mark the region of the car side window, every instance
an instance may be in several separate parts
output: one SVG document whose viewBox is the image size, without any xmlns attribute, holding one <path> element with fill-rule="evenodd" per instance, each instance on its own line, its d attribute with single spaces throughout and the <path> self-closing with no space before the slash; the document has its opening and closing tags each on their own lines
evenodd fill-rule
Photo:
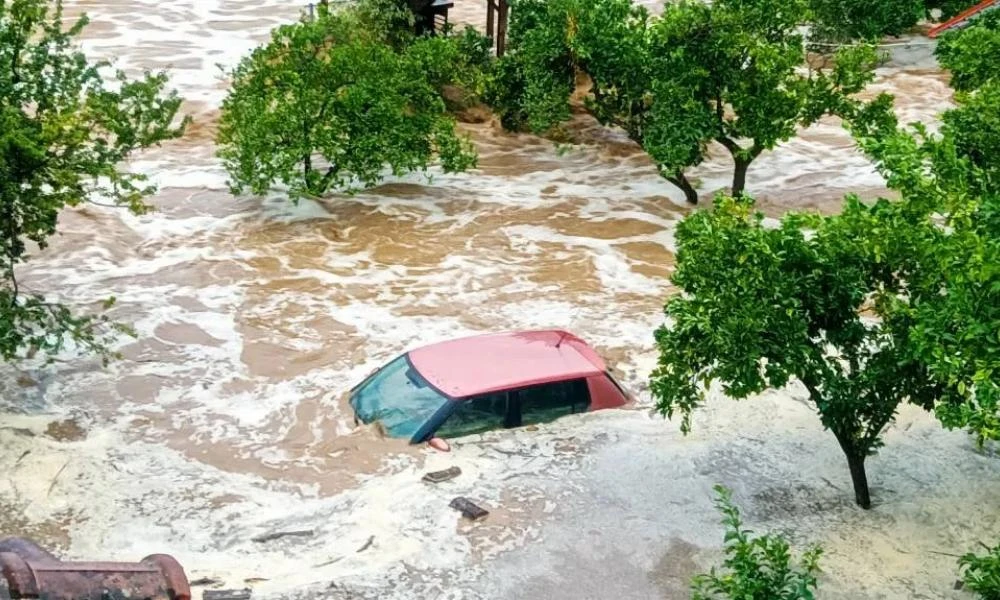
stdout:
<svg viewBox="0 0 1000 600">
<path fill-rule="evenodd" d="M 521 425 L 548 422 L 569 414 L 584 412 L 589 408 L 590 402 L 589 388 L 585 379 L 571 380 L 529 387 L 518 391 L 517 395 L 521 406 Z"/>
<path fill-rule="evenodd" d="M 475 434 L 504 427 L 507 408 L 507 391 L 478 396 L 465 400 L 458 400 L 455 409 L 447 419 L 437 430 L 434 435 L 445 438 L 452 438 Z"/>
</svg>

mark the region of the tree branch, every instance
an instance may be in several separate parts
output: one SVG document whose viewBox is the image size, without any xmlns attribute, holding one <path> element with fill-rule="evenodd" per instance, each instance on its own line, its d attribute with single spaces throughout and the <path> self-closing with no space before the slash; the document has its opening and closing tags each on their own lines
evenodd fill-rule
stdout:
<svg viewBox="0 0 1000 600">
<path fill-rule="evenodd" d="M 16 261 L 14 246 L 16 242 L 18 233 L 15 228 L 16 224 L 13 202 L 9 197 L 4 201 L 3 220 L 6 227 L 4 249 L 6 257 L 8 262 L 6 274 L 11 282 L 12 290 L 12 295 L 10 305 L 12 310 L 16 305 L 19 292 L 19 286 L 15 275 L 14 268 Z"/>
<path fill-rule="evenodd" d="M 741 153 L 745 150 L 733 140 L 727 136 L 721 134 L 716 137 L 716 141 L 723 145 L 731 154 L 734 158 L 739 159 Z"/>
</svg>

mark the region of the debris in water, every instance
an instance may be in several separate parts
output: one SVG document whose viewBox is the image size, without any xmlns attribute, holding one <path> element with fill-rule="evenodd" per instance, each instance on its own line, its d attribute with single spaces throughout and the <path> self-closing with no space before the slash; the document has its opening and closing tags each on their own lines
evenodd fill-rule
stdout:
<svg viewBox="0 0 1000 600">
<path fill-rule="evenodd" d="M 461 468 L 454 466 L 447 469 L 428 473 L 423 476 L 423 481 L 431 483 L 440 483 L 454 478 L 461 474 Z"/>
<path fill-rule="evenodd" d="M 59 477 L 67 467 L 70 461 L 68 460 L 57 472 L 53 478 L 48 489 L 46 496 L 47 498 L 51 494 L 57 482 Z"/>
<path fill-rule="evenodd" d="M 478 520 L 487 516 L 489 512 L 471 501 L 463 497 L 457 497 L 448 505 L 451 507 L 462 512 L 463 516 L 471 520 Z"/>
<path fill-rule="evenodd" d="M 207 590 L 203 592 L 203 600 L 249 600 L 253 591 L 249 588 L 241 590 Z"/>
<path fill-rule="evenodd" d="M 251 538 L 252 541 L 258 543 L 263 543 L 273 541 L 285 537 L 310 537 L 315 535 L 315 531 L 311 529 L 309 530 L 302 530 L 278 532 L 265 534 Z"/>
<path fill-rule="evenodd" d="M 331 565 L 343 559 L 343 555 L 339 557 L 335 557 L 328 560 L 324 562 L 313 565 L 313 568 L 319 568 Z"/>
<path fill-rule="evenodd" d="M 49 423 L 45 431 L 45 435 L 55 440 L 62 442 L 73 442 L 82 440 L 87 437 L 87 431 L 74 419 L 68 419 L 60 421 L 54 421 Z"/>
<path fill-rule="evenodd" d="M 373 544 L 375 537 L 374 535 L 371 535 L 363 546 L 359 548 L 356 552 L 356 553 L 360 553 L 368 549 Z"/>
<path fill-rule="evenodd" d="M 219 579 L 207 577 L 204 577 L 199 579 L 191 581 L 189 586 L 205 586 L 216 585 L 222 582 Z"/>
</svg>

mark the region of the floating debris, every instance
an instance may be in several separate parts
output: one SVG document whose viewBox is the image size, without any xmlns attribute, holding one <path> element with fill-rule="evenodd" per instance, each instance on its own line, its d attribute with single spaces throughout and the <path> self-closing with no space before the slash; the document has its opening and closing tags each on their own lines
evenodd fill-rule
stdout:
<svg viewBox="0 0 1000 600">
<path fill-rule="evenodd" d="M 246 588 L 241 590 L 207 590 L 203 592 L 203 600 L 250 600 L 253 591 L 249 588 Z"/>
<path fill-rule="evenodd" d="M 449 506 L 461 512 L 465 518 L 472 520 L 478 520 L 487 516 L 489 512 L 471 501 L 463 497 L 457 497 L 450 502 Z"/>
<path fill-rule="evenodd" d="M 448 468 L 448 469 L 426 473 L 421 480 L 431 483 L 439 483 L 453 479 L 461 474 L 461 469 L 456 466 Z"/>
<path fill-rule="evenodd" d="M 287 537 L 310 537 L 315 535 L 315 530 L 309 529 L 311 530 L 302 530 L 278 532 L 265 534 L 251 538 L 252 541 L 258 543 L 264 543 Z"/>
</svg>

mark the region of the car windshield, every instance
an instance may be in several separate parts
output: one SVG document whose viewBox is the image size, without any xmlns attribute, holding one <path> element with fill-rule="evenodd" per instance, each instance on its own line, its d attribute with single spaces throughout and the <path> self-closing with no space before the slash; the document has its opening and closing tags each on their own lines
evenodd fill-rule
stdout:
<svg viewBox="0 0 1000 600">
<path fill-rule="evenodd" d="M 355 391 L 351 398 L 351 403 L 359 419 L 365 423 L 380 421 L 391 437 L 411 438 L 425 422 L 449 401 L 447 397 L 436 391 L 410 364 L 404 354 L 374 374 Z"/>
</svg>

